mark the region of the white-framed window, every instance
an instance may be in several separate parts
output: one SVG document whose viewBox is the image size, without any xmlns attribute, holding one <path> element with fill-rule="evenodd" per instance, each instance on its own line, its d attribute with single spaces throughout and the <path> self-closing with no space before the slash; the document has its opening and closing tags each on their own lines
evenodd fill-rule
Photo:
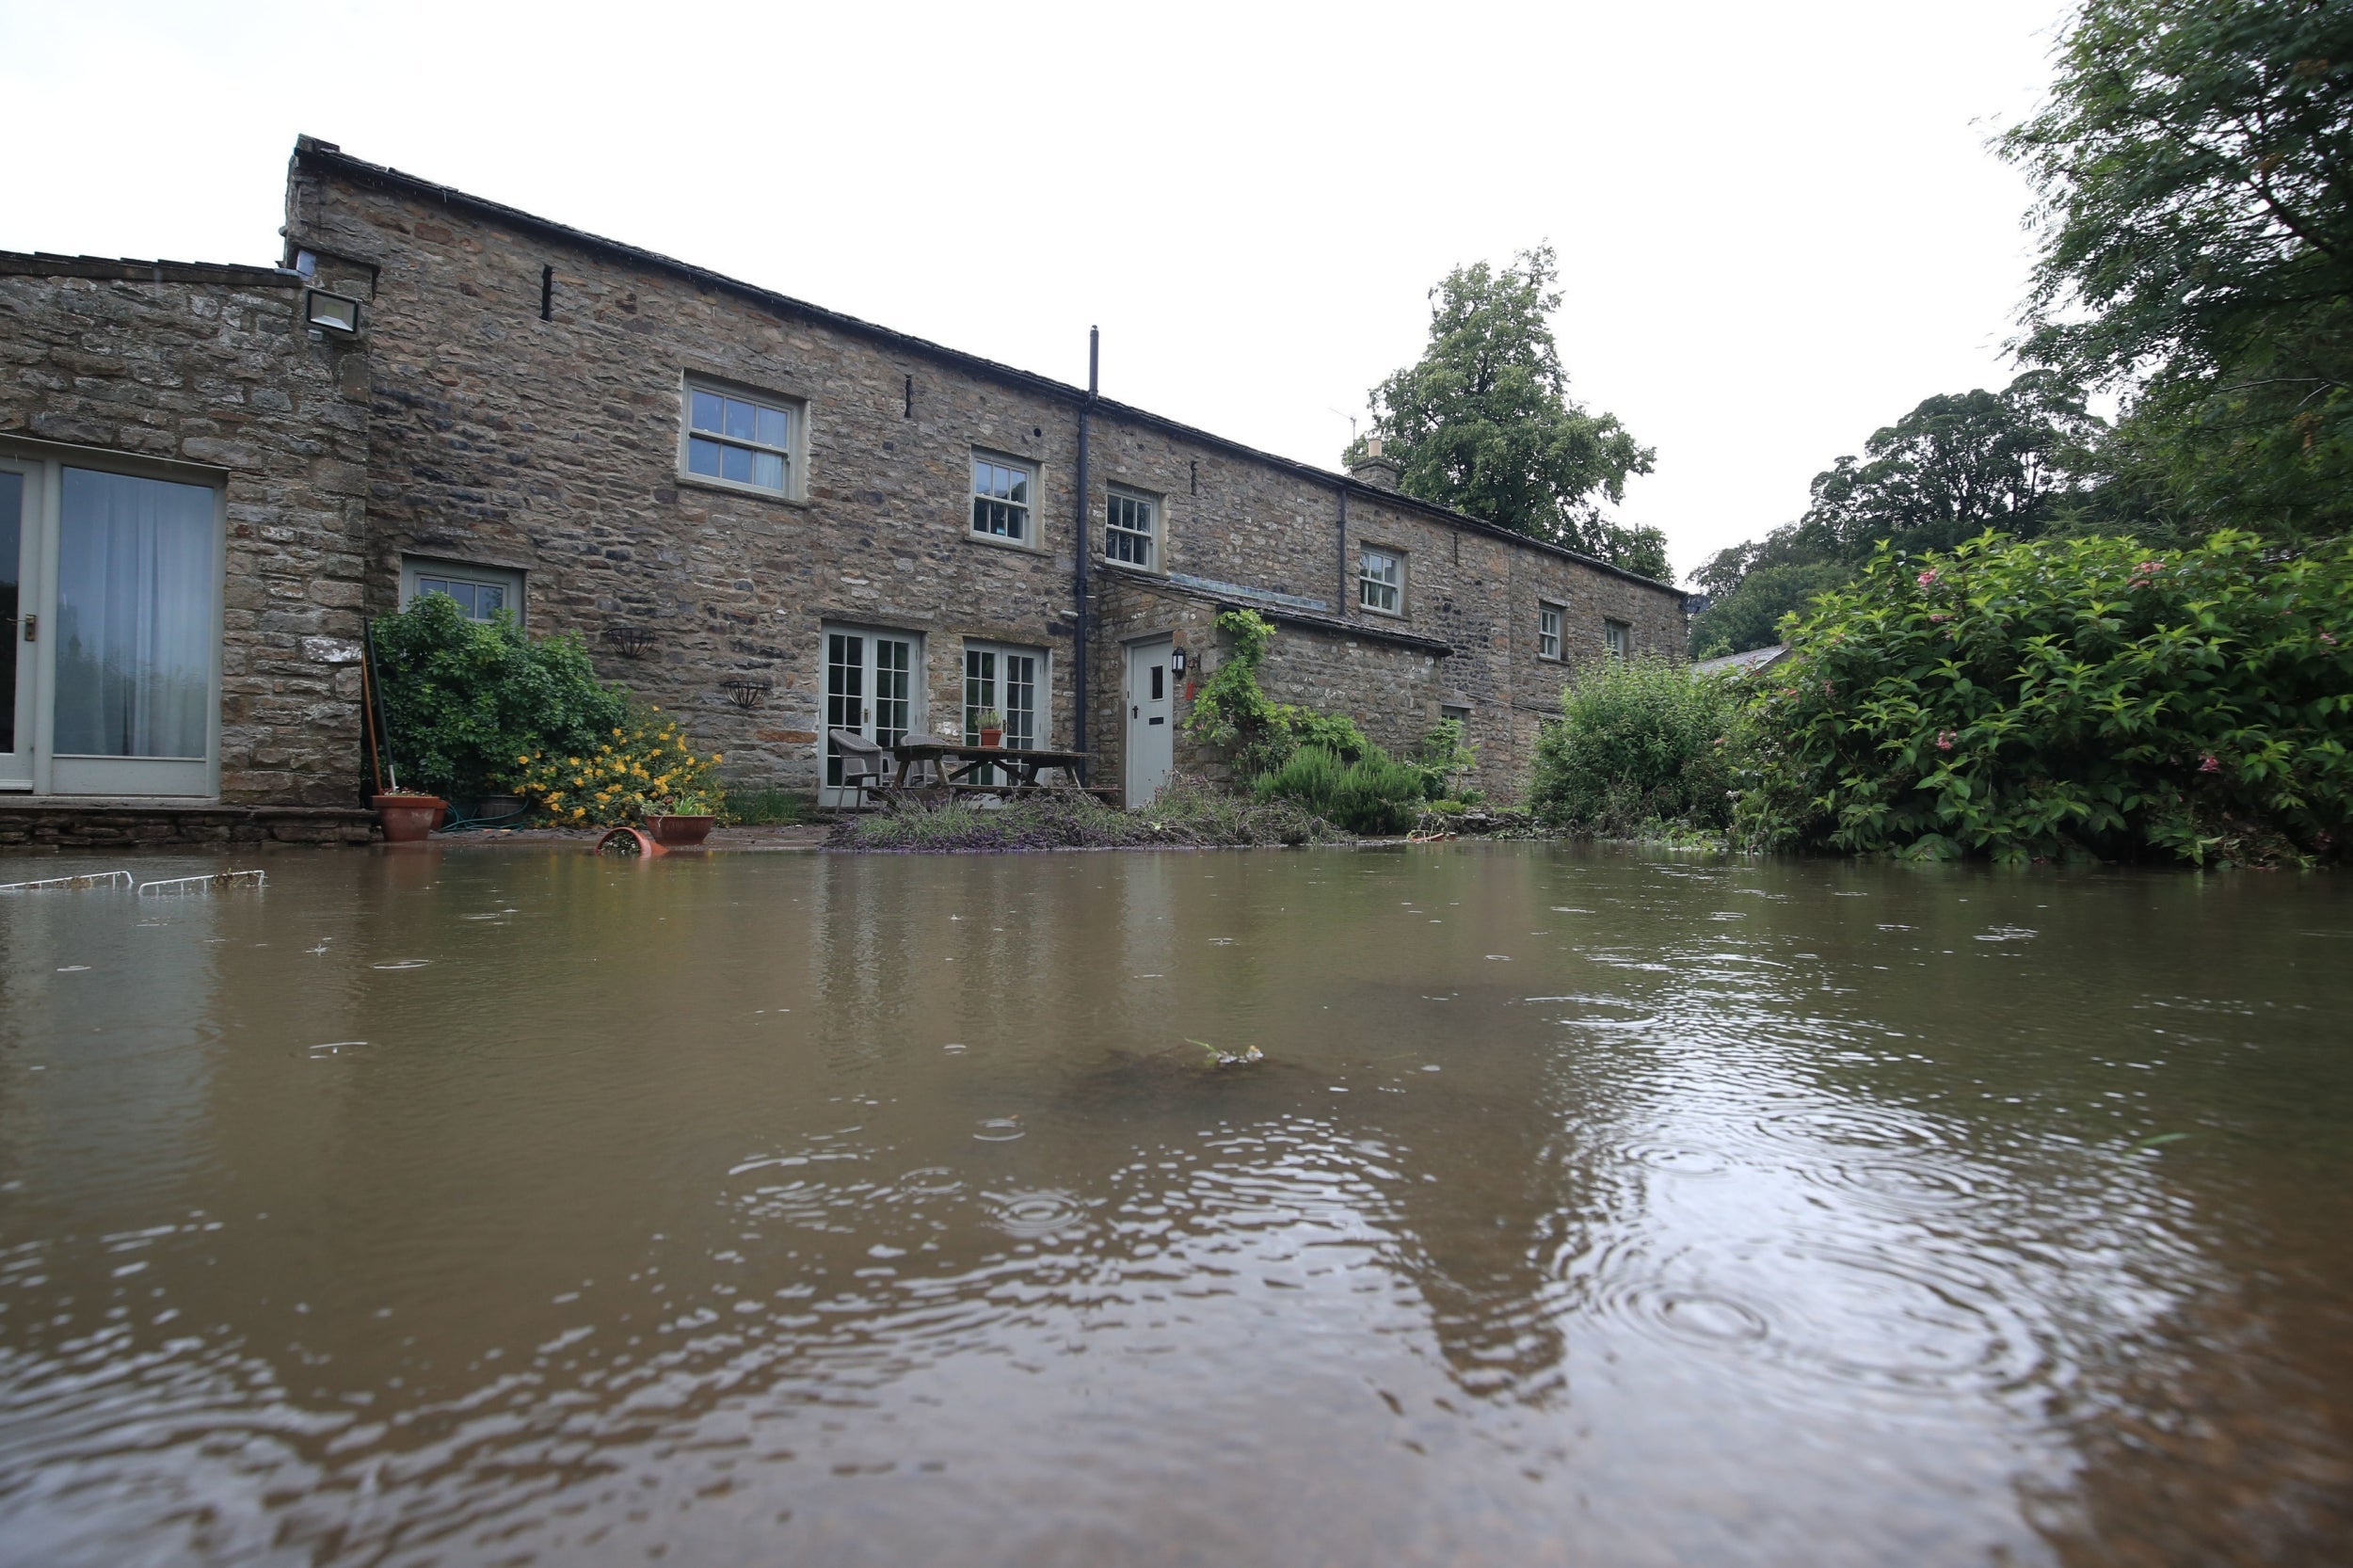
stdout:
<svg viewBox="0 0 2353 1568">
<path fill-rule="evenodd" d="M 1537 650 L 1540 658 L 1558 661 L 1561 656 L 1561 639 L 1563 617 L 1563 607 L 1540 600 L 1538 619 Z"/>
<path fill-rule="evenodd" d="M 797 495 L 797 455 L 803 408 L 797 400 L 687 378 L 680 465 L 683 475 L 783 497 Z"/>
<path fill-rule="evenodd" d="M 1631 649 L 1631 626 L 1627 623 L 1611 619 L 1604 622 L 1604 634 L 1606 649 L 1609 656 L 1622 660 L 1629 657 Z"/>
<path fill-rule="evenodd" d="M 405 610 L 420 596 L 440 592 L 456 600 L 469 619 L 488 622 L 503 612 L 510 615 L 519 627 L 522 622 L 524 607 L 523 573 L 511 568 L 482 566 L 414 556 L 404 556 L 401 565 L 400 605 Z"/>
<path fill-rule="evenodd" d="M 975 536 L 1021 543 L 1032 541 L 1032 507 L 1035 480 L 1034 466 L 1015 459 L 976 452 L 971 458 L 972 492 L 971 529 Z"/>
<path fill-rule="evenodd" d="M 1402 614 L 1402 598 L 1404 586 L 1404 561 L 1401 552 L 1384 548 L 1366 546 L 1361 548 L 1359 561 L 1359 595 L 1361 607 L 1380 613 L 1394 615 Z"/>
<path fill-rule="evenodd" d="M 1158 568 L 1158 528 L 1160 506 L 1156 499 L 1138 492 L 1113 488 L 1108 490 L 1104 553 L 1108 558 L 1152 569 Z"/>
</svg>

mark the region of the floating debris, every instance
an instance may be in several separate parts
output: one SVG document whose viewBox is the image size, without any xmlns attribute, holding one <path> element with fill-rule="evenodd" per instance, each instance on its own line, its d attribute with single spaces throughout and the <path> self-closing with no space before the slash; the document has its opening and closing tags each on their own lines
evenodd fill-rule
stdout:
<svg viewBox="0 0 2353 1568">
<path fill-rule="evenodd" d="M 259 888 L 264 885 L 265 873 L 260 870 L 245 870 L 204 875 L 152 881 L 138 884 L 136 891 L 140 895 L 173 895 L 188 893 L 203 893 L 238 888 Z"/>
<path fill-rule="evenodd" d="M 85 889 L 102 888 L 131 888 L 135 882 L 129 872 L 115 871 L 0 885 L 0 892 L 20 892 Z"/>
<path fill-rule="evenodd" d="M 1203 1048 L 1208 1057 L 1208 1064 L 1213 1068 L 1253 1064 L 1265 1060 L 1264 1053 L 1255 1044 L 1239 1052 L 1226 1052 L 1199 1040 L 1188 1038 L 1188 1043 Z"/>
</svg>

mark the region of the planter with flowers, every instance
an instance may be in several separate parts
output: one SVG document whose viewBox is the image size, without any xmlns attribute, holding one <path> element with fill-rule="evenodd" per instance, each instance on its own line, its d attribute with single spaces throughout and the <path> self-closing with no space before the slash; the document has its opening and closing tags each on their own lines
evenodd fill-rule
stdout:
<svg viewBox="0 0 2353 1568">
<path fill-rule="evenodd" d="M 658 843 L 671 848 L 702 844 L 717 821 L 717 803 L 703 792 L 691 790 L 676 792 L 661 798 L 647 800 L 643 813 L 644 826 Z"/>
</svg>

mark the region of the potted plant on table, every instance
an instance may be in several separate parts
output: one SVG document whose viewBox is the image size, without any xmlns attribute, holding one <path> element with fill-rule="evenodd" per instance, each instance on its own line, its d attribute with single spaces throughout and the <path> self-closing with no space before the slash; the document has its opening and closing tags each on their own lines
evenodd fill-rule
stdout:
<svg viewBox="0 0 2353 1568">
<path fill-rule="evenodd" d="M 1003 735 L 1003 721 L 1001 713 L 992 708 L 980 712 L 975 722 L 981 746 L 986 748 L 997 748 L 1001 746 Z"/>
<path fill-rule="evenodd" d="M 716 822 L 716 802 L 700 791 L 681 791 L 659 799 L 647 801 L 642 815 L 646 829 L 659 844 L 675 847 L 701 844 Z"/>
</svg>

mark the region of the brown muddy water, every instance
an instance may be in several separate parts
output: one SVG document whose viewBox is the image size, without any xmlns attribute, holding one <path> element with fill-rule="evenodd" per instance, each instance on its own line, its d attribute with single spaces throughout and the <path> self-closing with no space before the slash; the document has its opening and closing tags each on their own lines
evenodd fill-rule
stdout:
<svg viewBox="0 0 2353 1568">
<path fill-rule="evenodd" d="M 97 891 L 0 898 L 0 1560 L 11 1564 L 2305 1564 L 2348 1560 L 2353 1498 L 2353 881 L 1701 863 L 1622 853 L 1499 845 L 1433 850 L 926 857 L 744 855 L 631 864 L 541 849 L 275 855 L 264 890 L 177 899 Z M 226 864 L 140 859 L 143 877 Z M 1265 1061 L 1219 1069 L 1200 1043 Z"/>
</svg>

